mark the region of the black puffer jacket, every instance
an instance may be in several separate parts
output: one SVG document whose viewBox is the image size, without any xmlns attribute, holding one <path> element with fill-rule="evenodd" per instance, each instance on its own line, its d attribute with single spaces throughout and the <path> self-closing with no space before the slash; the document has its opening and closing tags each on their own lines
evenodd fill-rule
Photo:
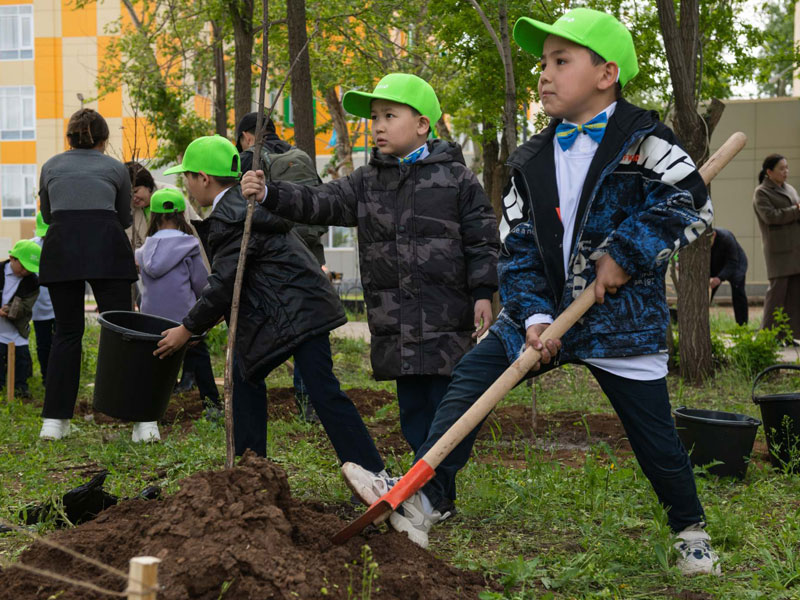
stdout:
<svg viewBox="0 0 800 600">
<path fill-rule="evenodd" d="M 236 346 L 237 357 L 243 366 L 245 377 L 253 380 L 264 377 L 293 353 L 294 349 L 311 338 L 328 332 L 346 322 L 345 313 L 332 286 L 309 250 L 291 229 L 293 224 L 263 209 L 258 209 L 254 214 L 241 295 Z M 246 213 L 246 202 L 238 185 L 229 189 L 206 219 L 193 222 L 204 245 L 212 266 L 209 282 L 195 305 L 183 321 L 184 326 L 195 334 L 210 329 L 221 317 L 229 318 L 235 276 Z"/>
<path fill-rule="evenodd" d="M 284 182 L 271 182 L 263 206 L 292 221 L 324 225 L 357 226 L 361 274 L 371 336 L 371 358 L 375 379 L 393 379 L 403 375 L 450 374 L 457 361 L 472 347 L 474 300 L 490 298 L 497 285 L 497 259 L 499 240 L 496 219 L 489 202 L 475 175 L 466 167 L 460 146 L 436 139 L 429 144 L 430 155 L 412 164 L 401 164 L 396 158 L 373 151 L 369 165 L 358 169 L 349 176 L 315 187 L 300 186 Z"/>
</svg>

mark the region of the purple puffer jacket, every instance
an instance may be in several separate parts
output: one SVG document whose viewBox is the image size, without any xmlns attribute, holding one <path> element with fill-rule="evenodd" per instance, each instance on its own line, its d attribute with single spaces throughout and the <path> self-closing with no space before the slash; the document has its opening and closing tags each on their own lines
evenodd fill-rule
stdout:
<svg viewBox="0 0 800 600">
<path fill-rule="evenodd" d="M 135 253 L 136 261 L 140 268 L 143 289 L 141 308 L 142 313 L 152 314 L 181 322 L 195 303 L 197 298 L 207 283 L 208 272 L 201 258 L 199 241 L 193 236 L 178 232 L 177 236 L 170 231 L 166 236 L 161 230 L 154 236 L 148 237 L 143 245 Z"/>
</svg>

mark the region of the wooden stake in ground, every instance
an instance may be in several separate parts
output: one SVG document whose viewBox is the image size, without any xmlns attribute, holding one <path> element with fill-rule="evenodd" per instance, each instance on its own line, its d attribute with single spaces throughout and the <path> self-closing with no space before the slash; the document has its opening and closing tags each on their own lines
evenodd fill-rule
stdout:
<svg viewBox="0 0 800 600">
<path fill-rule="evenodd" d="M 13 401 L 15 397 L 15 345 L 13 342 L 9 342 L 7 346 L 7 398 L 9 403 Z"/>
<path fill-rule="evenodd" d="M 251 233 L 253 212 L 255 208 L 255 197 L 249 197 L 246 216 L 234 284 L 230 316 L 224 380 L 224 395 L 226 438 L 226 468 L 233 468 L 234 460 L 233 422 L 232 403 L 233 383 L 232 378 L 233 358 L 243 275 L 245 266 L 247 249 Z M 255 150 L 253 154 L 253 170 L 259 170 L 261 155 L 260 150 L 263 137 L 263 126 L 266 80 L 268 60 L 268 0 L 262 0 L 263 12 L 263 46 L 256 131 Z"/>
<path fill-rule="evenodd" d="M 156 590 L 158 589 L 157 577 L 158 565 L 161 561 L 160 559 L 148 556 L 141 556 L 130 559 L 128 585 L 126 591 L 128 600 L 156 600 L 157 596 Z"/>
</svg>

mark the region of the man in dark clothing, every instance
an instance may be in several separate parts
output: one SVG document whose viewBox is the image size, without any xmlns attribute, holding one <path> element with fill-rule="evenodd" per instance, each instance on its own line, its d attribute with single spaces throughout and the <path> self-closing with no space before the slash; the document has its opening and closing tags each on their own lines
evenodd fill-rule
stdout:
<svg viewBox="0 0 800 600">
<path fill-rule="evenodd" d="M 712 233 L 712 243 L 710 263 L 710 279 L 709 284 L 712 290 L 711 295 L 712 300 L 723 281 L 728 281 L 731 287 L 735 320 L 738 325 L 745 325 L 748 321 L 748 303 L 745 286 L 745 278 L 748 265 L 746 254 L 730 231 L 720 228 L 715 228 Z"/>
</svg>

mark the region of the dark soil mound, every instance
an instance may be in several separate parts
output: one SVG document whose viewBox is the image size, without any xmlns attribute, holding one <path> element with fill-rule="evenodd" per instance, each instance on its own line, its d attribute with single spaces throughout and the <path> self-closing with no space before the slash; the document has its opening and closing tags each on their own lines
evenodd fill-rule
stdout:
<svg viewBox="0 0 800 600">
<path fill-rule="evenodd" d="M 396 395 L 384 390 L 372 390 L 360 388 L 351 388 L 344 391 L 354 403 L 362 417 L 372 417 L 376 411 L 385 405 L 396 401 Z M 270 419 L 284 419 L 291 418 L 297 415 L 298 411 L 295 403 L 294 388 L 288 387 L 268 388 L 268 414 Z"/>
<path fill-rule="evenodd" d="M 378 576 L 372 581 L 373 599 L 434 599 L 475 598 L 486 585 L 481 574 L 457 570 L 411 543 L 403 534 L 379 532 L 373 528 L 337 547 L 328 540 L 346 523 L 315 504 L 293 502 L 284 471 L 274 464 L 249 454 L 232 470 L 197 473 L 184 481 L 180 492 L 163 500 L 124 502 L 101 513 L 94 521 L 52 535 L 52 540 L 127 572 L 129 558 L 141 555 L 154 555 L 164 560 L 159 567 L 160 600 L 208 599 L 335 598 L 360 597 L 366 543 L 378 568 Z M 107 598 L 98 594 L 13 569 L 0 572 L 0 599 L 46 599 L 55 596 L 62 600 Z M 126 584 L 118 578 L 39 543 L 22 553 L 21 562 L 120 592 Z"/>
</svg>

